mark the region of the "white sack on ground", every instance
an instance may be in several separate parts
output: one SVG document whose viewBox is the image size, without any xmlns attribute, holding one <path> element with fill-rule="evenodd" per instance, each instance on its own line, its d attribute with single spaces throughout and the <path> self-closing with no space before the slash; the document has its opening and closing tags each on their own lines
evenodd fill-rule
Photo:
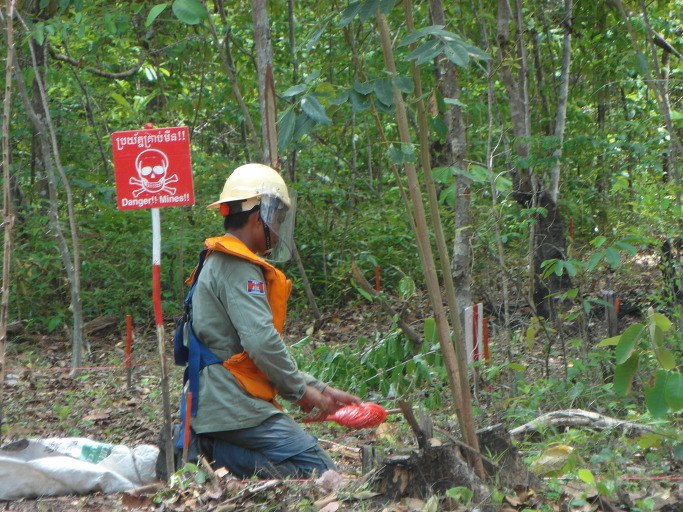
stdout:
<svg viewBox="0 0 683 512">
<path fill-rule="evenodd" d="M 97 491 L 108 493 L 119 492 L 151 483 L 156 481 L 155 465 L 159 450 L 156 446 L 142 445 L 132 449 L 123 445 L 113 445 L 95 442 L 84 438 L 56 438 L 58 439 L 23 440 L 0 447 L 0 500 L 9 500 L 23 498 L 72 494 L 84 494 Z"/>
</svg>

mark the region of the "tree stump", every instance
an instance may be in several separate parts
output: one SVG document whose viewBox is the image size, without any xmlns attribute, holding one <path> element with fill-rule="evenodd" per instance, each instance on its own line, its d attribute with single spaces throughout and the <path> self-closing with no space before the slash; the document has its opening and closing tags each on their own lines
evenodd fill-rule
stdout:
<svg viewBox="0 0 683 512">
<path fill-rule="evenodd" d="M 418 441 L 418 449 L 402 455 L 393 455 L 385 458 L 377 474 L 375 490 L 392 500 L 410 496 L 423 498 L 435 494 L 444 494 L 450 489 L 456 487 L 466 487 L 473 492 L 472 502 L 482 511 L 496 510 L 496 505 L 488 501 L 492 493 L 486 483 L 477 476 L 472 466 L 465 459 L 461 453 L 461 449 L 468 451 L 468 455 L 481 456 L 486 473 L 497 485 L 509 489 L 519 488 L 540 490 L 544 488 L 543 482 L 529 470 L 521 459 L 506 427 L 500 424 L 477 433 L 482 454 L 478 455 L 465 445 L 445 432 L 438 430 L 449 440 L 443 443 L 431 436 L 433 427 L 429 418 L 421 414 L 419 422 L 408 404 L 401 402 L 400 406 Z M 377 462 L 377 454 L 373 451 L 364 454 L 364 466 L 372 459 L 373 464 Z"/>
<path fill-rule="evenodd" d="M 473 470 L 461 457 L 456 447 L 452 444 L 441 444 L 433 438 L 425 448 L 407 455 L 393 456 L 386 458 L 383 465 L 378 474 L 378 486 L 377 490 L 390 499 L 395 500 L 408 496 L 417 497 L 425 497 L 435 494 L 443 494 L 448 490 L 454 487 L 466 487 L 473 492 L 473 503 L 485 503 L 491 493 L 486 485 L 475 475 Z"/>
<path fill-rule="evenodd" d="M 484 467 L 487 473 L 504 487 L 512 489 L 521 487 L 541 490 L 544 486 L 543 482 L 529 470 L 520 457 L 516 448 L 512 443 L 510 433 L 504 425 L 500 424 L 477 432 L 481 450 L 496 461 L 495 465 L 488 459 L 484 459 Z"/>
</svg>

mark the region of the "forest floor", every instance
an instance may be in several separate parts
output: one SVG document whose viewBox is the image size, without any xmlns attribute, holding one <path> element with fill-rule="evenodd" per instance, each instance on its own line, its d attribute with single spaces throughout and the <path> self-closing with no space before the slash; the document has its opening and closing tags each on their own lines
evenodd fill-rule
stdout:
<svg viewBox="0 0 683 512">
<path fill-rule="evenodd" d="M 92 337 L 88 367 L 75 378 L 69 377 L 70 360 L 67 341 L 54 336 L 20 337 L 8 344 L 2 430 L 2 444 L 26 438 L 82 437 L 95 441 L 127 445 L 156 444 L 161 424 L 162 399 L 159 383 L 159 364 L 155 332 L 137 333 L 134 339 L 131 385 L 127 385 L 123 335 L 118 332 L 104 332 Z M 388 452 L 401 454 L 416 450 L 416 440 L 401 414 L 393 414 L 380 428 L 351 431 L 334 424 L 316 424 L 307 426 L 337 462 L 342 480 L 239 481 L 224 473 L 210 474 L 203 470 L 187 471 L 174 478 L 173 485 L 162 483 L 127 493 L 31 498 L 0 502 L 0 510 L 19 512 L 40 511 L 49 512 L 143 510 L 159 512 L 212 511 L 267 511 L 272 510 L 398 512 L 454 510 L 467 510 L 467 498 L 459 488 L 439 496 L 426 494 L 393 500 L 377 492 L 377 481 L 362 472 L 361 447 L 365 445 L 388 446 Z M 637 436 L 620 433 L 604 434 L 594 439 L 590 461 L 580 459 L 591 471 L 543 481 L 542 490 L 519 487 L 494 492 L 497 508 L 507 512 L 536 510 L 590 512 L 599 511 L 670 512 L 683 511 L 683 465 L 670 453 L 636 447 L 620 459 L 614 446 Z M 332 330 L 337 343 L 352 342 L 362 333 L 372 336 L 381 322 L 368 322 L 367 318 L 379 315 L 373 306 L 366 306 L 366 315 L 351 311 L 337 314 L 319 336 L 322 343 Z M 566 445 L 585 443 L 578 430 L 571 430 L 571 442 L 561 437 L 520 442 L 520 455 L 526 460 L 548 448 L 565 455 L 572 450 Z M 500 409 L 483 392 L 475 398 L 477 428 L 489 427 L 501 420 Z M 444 441 L 454 440 L 454 417 L 447 406 L 431 418 Z M 170 352 L 168 356 L 172 392 L 171 405 L 175 412 L 182 370 L 173 366 Z M 608 455 L 614 478 L 601 487 L 591 476 L 603 472 Z M 298 339 L 306 335 L 307 325 L 290 328 L 289 339 Z M 290 411 L 299 420 L 302 414 Z M 559 426 L 553 432 L 563 432 Z M 614 450 L 604 455 L 608 447 Z"/>
</svg>

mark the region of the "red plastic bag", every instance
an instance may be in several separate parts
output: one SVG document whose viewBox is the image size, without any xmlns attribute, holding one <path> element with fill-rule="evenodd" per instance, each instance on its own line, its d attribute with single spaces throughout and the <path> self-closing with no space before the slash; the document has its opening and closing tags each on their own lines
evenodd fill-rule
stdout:
<svg viewBox="0 0 683 512">
<path fill-rule="evenodd" d="M 373 403 L 363 403 L 359 405 L 348 405 L 341 408 L 331 415 L 320 421 L 334 421 L 340 425 L 355 429 L 370 428 L 376 427 L 385 421 L 388 412 L 380 405 Z M 310 422 L 311 420 L 305 420 L 303 421 Z"/>
</svg>

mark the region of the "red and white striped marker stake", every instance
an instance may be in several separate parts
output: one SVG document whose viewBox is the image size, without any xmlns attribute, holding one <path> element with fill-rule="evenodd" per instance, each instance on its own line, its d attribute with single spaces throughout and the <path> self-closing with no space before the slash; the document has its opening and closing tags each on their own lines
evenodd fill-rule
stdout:
<svg viewBox="0 0 683 512">
<path fill-rule="evenodd" d="M 166 440 L 165 446 L 166 454 L 166 466 L 169 477 L 175 472 L 174 451 L 172 434 L 170 396 L 165 348 L 163 314 L 161 300 L 161 244 L 160 213 L 158 208 L 151 208 L 152 222 L 152 280 L 153 300 L 160 364 L 163 411 L 164 417 L 164 428 Z"/>
<path fill-rule="evenodd" d="M 479 303 L 465 309 L 465 342 L 467 358 L 467 363 L 470 364 L 482 360 L 482 355 L 484 361 L 489 362 L 488 329 L 488 321 L 483 315 L 483 305 Z"/>
<path fill-rule="evenodd" d="M 125 363 L 127 371 L 127 387 L 130 388 L 132 384 L 132 318 L 130 314 L 126 316 L 126 333 L 127 331 L 125 346 Z"/>
</svg>

